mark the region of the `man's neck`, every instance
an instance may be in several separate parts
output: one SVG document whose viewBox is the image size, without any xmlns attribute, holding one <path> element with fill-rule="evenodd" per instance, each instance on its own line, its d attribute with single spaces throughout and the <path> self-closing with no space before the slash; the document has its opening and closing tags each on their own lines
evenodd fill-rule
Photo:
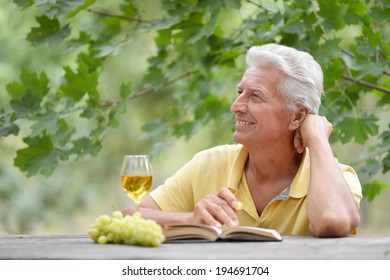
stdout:
<svg viewBox="0 0 390 280">
<path fill-rule="evenodd" d="M 284 146 L 280 145 L 276 146 L 268 145 L 270 146 L 264 147 L 259 146 L 254 149 L 248 150 L 249 154 L 245 169 L 253 174 L 256 180 L 267 181 L 271 182 L 280 180 L 284 178 L 290 178 L 294 177 L 299 167 L 300 163 L 302 159 L 302 154 L 298 154 L 295 149 L 291 146 Z"/>
</svg>

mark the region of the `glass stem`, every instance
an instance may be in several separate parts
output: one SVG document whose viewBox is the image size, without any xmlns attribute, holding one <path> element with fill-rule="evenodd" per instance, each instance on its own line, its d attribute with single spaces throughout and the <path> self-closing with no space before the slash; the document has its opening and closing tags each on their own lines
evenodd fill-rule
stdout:
<svg viewBox="0 0 390 280">
<path fill-rule="evenodd" d="M 135 208 L 135 213 L 138 212 L 139 212 L 140 201 L 139 203 L 139 201 L 135 201 L 135 205 L 136 209 Z"/>
</svg>

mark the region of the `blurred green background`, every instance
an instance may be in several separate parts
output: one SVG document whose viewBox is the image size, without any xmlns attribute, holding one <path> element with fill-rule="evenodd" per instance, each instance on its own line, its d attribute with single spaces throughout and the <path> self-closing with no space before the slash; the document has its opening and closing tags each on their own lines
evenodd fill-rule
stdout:
<svg viewBox="0 0 390 280">
<path fill-rule="evenodd" d="M 119 126 L 111 130 L 103 143 L 103 148 L 97 157 L 86 157 L 77 161 L 61 162 L 49 179 L 40 175 L 28 177 L 13 165 L 16 150 L 24 146 L 20 136 L 9 136 L 0 140 L 0 233 L 60 233 L 85 234 L 90 224 L 100 214 L 109 214 L 115 209 L 121 209 L 132 202 L 125 194 L 120 185 L 120 170 L 124 154 L 151 153 L 152 143 L 148 140 L 141 140 L 141 126 L 156 115 L 165 113 L 168 97 L 157 99 L 150 95 L 133 100 L 128 106 L 127 112 L 120 116 Z M 37 70 L 51 70 L 50 75 L 59 75 L 57 64 L 71 58 L 69 52 L 58 58 L 58 50 L 47 48 L 33 48 L 25 39 L 34 21 L 34 11 L 20 13 L 19 9 L 9 0 L 0 0 L 0 23 L 2 32 L 0 34 L 0 105 L 8 102 L 4 86 L 18 78 L 20 69 L 27 65 Z M 210 123 L 189 140 L 179 140 L 165 149 L 158 157 L 153 159 L 154 180 L 153 187 L 157 187 L 200 150 L 221 144 L 231 143 L 232 127 L 215 125 Z M 143 73 L 147 67 L 146 60 L 153 50 L 152 37 L 147 34 L 135 38 L 122 48 L 121 52 L 108 60 L 101 81 L 102 91 L 109 94 L 112 87 L 127 79 L 135 84 L 139 83 Z M 372 203 L 363 198 L 361 206 L 361 224 L 359 229 L 361 233 L 390 233 L 390 219 L 388 215 L 390 211 L 390 189 L 383 191 Z M 334 153 L 341 163 L 351 163 L 358 153 L 366 150 L 370 143 L 363 145 L 334 145 Z M 362 101 L 366 107 L 375 106 L 374 96 L 366 96 Z M 377 115 L 384 119 L 383 126 L 389 120 L 389 110 L 384 110 Z M 232 81 L 232 86 L 227 92 L 234 98 L 236 81 Z M 377 178 L 389 183 L 390 176 L 379 175 Z M 81 20 L 87 27 L 90 22 Z M 153 102 L 153 113 L 149 108 Z M 75 117 L 75 122 L 81 121 Z"/>
</svg>

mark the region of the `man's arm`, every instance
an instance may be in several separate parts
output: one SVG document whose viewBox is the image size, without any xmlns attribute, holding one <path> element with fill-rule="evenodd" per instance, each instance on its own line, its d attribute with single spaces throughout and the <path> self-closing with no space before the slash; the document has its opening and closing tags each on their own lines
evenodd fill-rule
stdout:
<svg viewBox="0 0 390 280">
<path fill-rule="evenodd" d="M 332 127 L 330 123 L 324 117 L 310 114 L 301 125 L 300 132 L 304 146 L 309 147 L 310 157 L 310 179 L 309 188 L 307 196 L 307 211 L 310 224 L 310 229 L 315 236 L 322 237 L 344 236 L 358 227 L 360 216 L 352 193 L 335 159 L 328 140 Z"/>
<path fill-rule="evenodd" d="M 147 196 L 141 201 L 139 210 L 144 218 L 154 220 L 161 225 L 172 223 L 183 223 L 206 224 L 221 227 L 222 225 L 235 226 L 239 224 L 235 211 L 238 201 L 231 191 L 226 188 L 222 188 L 218 193 L 206 196 L 206 197 L 197 203 L 193 212 L 186 212 L 186 213 L 162 211 L 158 204 L 153 199 L 150 195 Z M 125 215 L 132 215 L 135 211 L 135 206 L 128 206 L 121 212 Z"/>
<path fill-rule="evenodd" d="M 161 225 L 172 223 L 192 223 L 193 212 L 184 213 L 174 212 L 170 212 L 162 211 L 158 204 L 154 201 L 150 195 L 148 195 L 140 202 L 139 212 L 141 212 L 142 217 L 146 219 L 152 219 Z M 135 205 L 131 205 L 122 210 L 123 215 L 132 215 L 136 210 Z"/>
</svg>

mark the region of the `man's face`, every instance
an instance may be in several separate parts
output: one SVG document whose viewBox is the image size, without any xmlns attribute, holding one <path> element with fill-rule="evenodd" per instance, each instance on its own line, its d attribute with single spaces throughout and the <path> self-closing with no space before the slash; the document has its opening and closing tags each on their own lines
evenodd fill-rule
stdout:
<svg viewBox="0 0 390 280">
<path fill-rule="evenodd" d="M 249 147 L 249 146 L 274 143 L 284 136 L 284 140 L 292 133 L 287 129 L 291 119 L 292 113 L 286 109 L 284 97 L 278 91 L 278 86 L 282 73 L 276 69 L 265 67 L 258 67 L 252 66 L 247 69 L 237 87 L 238 94 L 231 107 L 231 111 L 235 116 L 235 132 L 233 137 L 235 141 Z"/>
</svg>

